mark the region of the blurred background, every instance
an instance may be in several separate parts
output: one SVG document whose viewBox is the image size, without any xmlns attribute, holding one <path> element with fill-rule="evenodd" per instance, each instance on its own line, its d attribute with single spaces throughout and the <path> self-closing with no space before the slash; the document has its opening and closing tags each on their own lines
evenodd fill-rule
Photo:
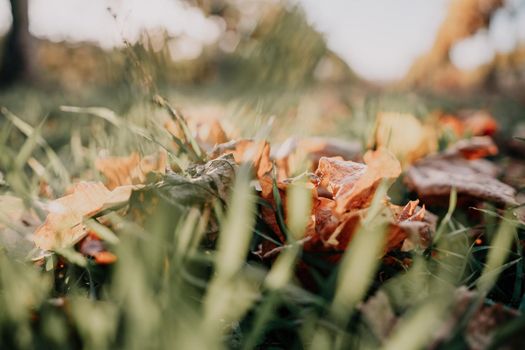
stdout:
<svg viewBox="0 0 525 350">
<path fill-rule="evenodd" d="M 177 104 L 192 115 L 275 115 L 294 121 L 308 114 L 308 127 L 319 133 L 343 130 L 337 120 L 350 120 L 364 104 L 374 103 L 390 109 L 408 109 L 415 113 L 427 113 L 436 100 L 441 109 L 457 105 L 488 108 L 501 117 L 520 118 L 525 95 L 525 1 L 521 0 L 366 0 L 292 1 L 252 0 L 0 0 L 0 86 L 0 103 L 23 115 L 41 115 L 51 112 L 58 104 L 103 105 L 122 113 L 128 112 L 141 97 L 146 97 L 154 91 L 177 99 Z M 335 123 L 325 123 L 327 117 Z M 30 100 L 40 101 L 32 106 Z"/>
</svg>

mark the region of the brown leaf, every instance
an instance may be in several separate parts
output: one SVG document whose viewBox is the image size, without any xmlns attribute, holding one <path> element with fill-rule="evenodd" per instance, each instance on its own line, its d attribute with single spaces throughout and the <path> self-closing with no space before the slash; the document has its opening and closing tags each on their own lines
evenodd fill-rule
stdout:
<svg viewBox="0 0 525 350">
<path fill-rule="evenodd" d="M 261 140 L 262 141 L 257 141 L 245 139 L 235 140 L 215 146 L 209 155 L 212 160 L 224 154 L 232 154 L 237 164 L 248 162 L 252 162 L 258 179 L 262 178 L 266 174 L 271 171 L 273 166 L 270 157 L 270 146 L 268 142 Z"/>
<path fill-rule="evenodd" d="M 493 135 L 499 128 L 498 124 L 491 114 L 483 110 L 462 110 L 464 111 L 459 111 L 457 115 L 447 114 L 440 116 L 439 123 L 442 129 L 447 129 L 453 132 L 456 137 L 461 138 L 467 136 L 474 136 Z"/>
<path fill-rule="evenodd" d="M 393 215 L 393 219 L 389 226 L 389 232 L 386 252 L 400 247 L 404 251 L 412 250 L 416 247 L 423 249 L 427 248 L 431 244 L 432 236 L 436 229 L 437 217 L 426 210 L 424 204 L 422 208 L 418 206 L 419 200 L 411 201 L 404 207 L 393 205 L 389 205 Z"/>
<path fill-rule="evenodd" d="M 90 233 L 80 242 L 78 248 L 80 253 L 87 256 L 94 258 L 95 262 L 100 265 L 106 265 L 114 263 L 118 258 L 111 252 L 107 251 L 103 243 L 96 234 Z"/>
<path fill-rule="evenodd" d="M 374 335 L 381 341 L 383 341 L 387 339 L 391 331 L 394 327 L 397 321 L 397 317 L 395 314 L 387 294 L 383 291 L 379 290 L 363 304 L 359 307 L 365 322 L 370 328 Z"/>
<path fill-rule="evenodd" d="M 464 127 L 465 133 L 477 136 L 488 135 L 493 135 L 499 128 L 498 123 L 490 113 L 484 110 L 463 110 L 458 113 L 463 123 Z"/>
<path fill-rule="evenodd" d="M 209 118 L 206 120 L 198 120 L 191 118 L 189 121 L 189 126 L 195 135 L 195 138 L 201 147 L 206 150 L 210 150 L 215 146 L 229 141 L 229 139 L 224 131 L 220 122 L 217 118 Z"/>
<path fill-rule="evenodd" d="M 469 349 L 478 350 L 487 349 L 492 343 L 495 333 L 503 325 L 521 315 L 518 311 L 505 306 L 499 303 L 488 304 L 486 303 L 475 304 L 480 301 L 478 293 L 469 290 L 465 287 L 460 287 L 455 292 L 452 313 L 448 320 L 437 330 L 432 343 L 429 347 L 431 349 L 441 348 L 444 342 L 454 335 L 456 329 L 463 317 L 470 307 L 474 306 L 476 307 L 463 332 L 464 338 L 468 345 Z M 521 349 L 525 345 L 523 339 L 521 332 L 517 332 L 511 337 L 505 340 L 504 346 L 496 348 L 509 349 Z"/>
<path fill-rule="evenodd" d="M 466 159 L 473 160 L 496 155 L 498 152 L 498 148 L 490 137 L 486 136 L 480 136 L 467 139 L 461 140 L 457 142 L 444 153 L 448 156 L 458 156 Z"/>
<path fill-rule="evenodd" d="M 375 151 L 368 152 L 364 157 L 366 164 L 345 161 L 340 157 L 321 157 L 315 174 L 308 177 L 312 190 L 313 207 L 304 237 L 299 243 L 303 245 L 304 252 L 315 255 L 328 262 L 335 263 L 339 261 L 367 214 L 369 205 L 379 183 L 384 179 L 393 180 L 401 173 L 401 166 L 394 156 L 385 149 L 381 148 Z M 385 199 L 382 204 L 384 217 L 388 222 L 386 247 L 385 252 L 400 248 L 407 242 L 405 249 L 409 250 L 417 246 L 425 248 L 429 245 L 436 222 L 431 220 L 433 216 L 417 205 L 417 201 L 409 203 L 404 207 L 392 205 Z M 261 206 L 261 217 L 283 244 L 287 243 L 286 238 L 278 225 L 272 177 L 268 174 L 259 179 L 261 186 L 261 195 L 272 207 Z M 272 259 L 284 249 L 272 243 L 260 244 L 256 254 L 264 259 Z M 286 190 L 289 183 L 293 183 L 294 179 L 276 180 L 279 196 L 285 210 L 284 217 L 286 223 Z M 297 270 L 299 278 L 306 284 L 312 283 L 306 262 L 301 261 Z"/>
<path fill-rule="evenodd" d="M 377 187 L 382 180 L 387 180 L 391 181 L 396 179 L 401 173 L 401 165 L 394 155 L 384 148 L 380 148 L 375 151 L 368 151 L 364 156 L 364 161 L 366 165 L 366 169 L 357 179 L 353 186 L 347 187 L 348 191 L 340 192 L 336 198 L 338 211 L 342 212 L 358 208 L 363 208 L 369 205 Z"/>
<path fill-rule="evenodd" d="M 421 160 L 409 168 L 406 174 L 405 181 L 409 189 L 416 191 L 420 199 L 427 203 L 446 204 L 448 200 L 452 188 L 456 188 L 458 195 L 466 200 L 485 201 L 489 201 L 503 205 L 507 204 L 512 205 L 516 204 L 515 196 L 516 192 L 513 188 L 501 182 L 495 178 L 495 170 L 491 163 L 481 159 L 473 160 L 468 160 L 454 156 L 450 157 L 439 155 Z"/>
<path fill-rule="evenodd" d="M 319 160 L 323 157 L 340 157 L 344 160 L 357 160 L 361 157 L 362 151 L 361 145 L 357 142 L 350 142 L 334 138 L 314 137 L 306 137 L 304 138 L 289 138 L 277 148 L 275 152 L 272 152 L 272 157 L 276 162 L 279 172 L 279 179 L 283 179 L 292 176 L 293 171 L 300 165 L 304 164 L 305 161 L 310 162 L 310 170 L 313 171 L 319 166 Z"/>
<path fill-rule="evenodd" d="M 137 152 L 133 152 L 129 157 L 108 157 L 100 158 L 95 161 L 95 166 L 106 178 L 106 184 L 109 189 L 113 189 L 119 186 L 137 184 L 142 184 L 146 179 L 146 175 L 151 172 L 165 173 L 167 162 L 167 154 L 163 151 L 141 158 Z"/>
<path fill-rule="evenodd" d="M 106 188 L 101 182 L 80 182 L 74 186 L 72 193 L 48 203 L 48 207 L 49 213 L 44 223 L 37 228 L 33 236 L 33 240 L 38 248 L 45 250 L 67 247 L 73 245 L 86 235 L 86 229 L 82 222 L 84 218 L 90 217 L 105 209 L 120 205 L 128 200 L 134 187 L 130 185 L 118 187 L 111 191 Z"/>
<path fill-rule="evenodd" d="M 320 179 L 320 186 L 326 188 L 334 200 L 336 200 L 344 194 L 351 192 L 358 180 L 365 174 L 367 167 L 365 164 L 348 161 L 344 161 L 341 157 L 331 157 L 333 158 L 322 157 L 319 162 L 319 165 L 316 174 Z"/>
</svg>

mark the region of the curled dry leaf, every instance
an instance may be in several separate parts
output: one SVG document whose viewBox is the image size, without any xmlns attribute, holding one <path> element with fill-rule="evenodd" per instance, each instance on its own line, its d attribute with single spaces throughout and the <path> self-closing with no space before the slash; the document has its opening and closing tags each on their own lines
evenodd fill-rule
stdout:
<svg viewBox="0 0 525 350">
<path fill-rule="evenodd" d="M 232 155 L 227 154 L 218 158 L 211 160 L 204 164 L 200 165 L 195 165 L 187 169 L 185 174 L 179 174 L 170 172 L 165 176 L 164 180 L 158 188 L 158 192 L 163 198 L 176 205 L 203 205 L 212 201 L 217 198 L 226 201 L 235 177 L 235 172 L 237 168 Z"/>
<path fill-rule="evenodd" d="M 390 209 L 393 215 L 393 219 L 389 226 L 389 230 L 388 241 L 386 250 L 388 251 L 396 248 L 400 248 L 404 251 L 408 251 L 418 247 L 425 250 L 430 244 L 432 239 L 432 235 L 436 228 L 437 216 L 427 211 L 424 205 L 421 207 L 418 206 L 420 200 L 410 201 L 410 202 L 403 207 L 390 205 Z"/>
<path fill-rule="evenodd" d="M 69 247 L 77 242 L 86 235 L 86 229 L 82 222 L 84 218 L 90 217 L 105 209 L 116 207 L 128 201 L 134 187 L 130 185 L 118 187 L 111 191 L 100 182 L 81 182 L 74 185 L 72 193 L 65 196 L 49 202 L 48 207 L 49 212 L 45 221 L 42 225 L 37 228 L 33 236 L 33 240 L 37 247 L 44 250 L 51 250 L 57 248 Z"/>
<path fill-rule="evenodd" d="M 497 171 L 493 164 L 483 159 L 464 159 L 465 154 L 470 158 L 483 154 L 492 154 L 496 151 L 490 145 L 485 143 L 486 139 L 474 139 L 473 143 L 463 142 L 450 151 L 443 154 L 430 157 L 417 162 L 409 168 L 406 174 L 405 181 L 409 189 L 416 191 L 419 198 L 428 203 L 447 204 L 451 189 L 455 187 L 461 201 L 489 201 L 503 205 L 516 205 L 515 199 L 516 191 L 511 187 L 496 179 Z M 478 145 L 479 140 L 485 140 Z"/>
<path fill-rule="evenodd" d="M 335 262 L 339 260 L 360 225 L 366 216 L 377 186 L 383 179 L 394 180 L 401 172 L 400 164 L 390 152 L 382 148 L 364 155 L 365 164 L 342 160 L 340 157 L 321 157 L 315 175 L 308 176 L 308 182 L 312 189 L 313 208 L 302 243 L 304 252 L 314 254 L 322 254 L 324 260 Z M 417 245 L 427 247 L 430 240 L 430 236 L 435 226 L 431 221 L 431 214 L 427 214 L 425 209 L 417 206 L 418 202 L 411 202 L 405 208 L 389 204 L 385 199 L 382 212 L 388 224 L 388 240 L 385 251 L 398 248 L 410 237 L 412 241 L 407 250 Z M 262 218 L 275 233 L 282 243 L 286 243 L 286 239 L 278 224 L 278 219 L 275 214 L 276 206 L 273 196 L 273 180 L 268 176 L 261 179 L 261 196 L 273 206 L 273 210 L 265 206 L 261 208 Z M 295 179 L 277 181 L 278 192 L 284 209 L 286 207 L 286 186 Z M 267 257 L 274 254 L 275 246 L 269 243 L 261 246 L 260 256 Z"/>
<path fill-rule="evenodd" d="M 304 164 L 305 161 L 310 162 L 311 167 L 310 170 L 313 171 L 318 167 L 319 161 L 322 157 L 340 157 L 344 160 L 351 160 L 356 161 L 360 159 L 362 152 L 362 148 L 359 142 L 350 142 L 334 138 L 314 137 L 306 137 L 304 138 L 289 138 L 276 149 L 271 155 L 279 168 L 278 179 L 284 179 L 291 176 L 296 168 Z"/>
<path fill-rule="evenodd" d="M 167 155 L 165 151 L 160 151 L 157 153 L 141 158 L 137 152 L 133 152 L 129 157 L 106 157 L 100 158 L 95 161 L 95 166 L 106 178 L 106 184 L 109 189 L 113 189 L 119 186 L 137 184 L 141 184 L 145 182 L 147 174 L 151 172 L 165 173 L 167 162 Z"/>
<path fill-rule="evenodd" d="M 377 187 L 382 180 L 393 181 L 401 174 L 401 166 L 399 162 L 391 152 L 383 148 L 373 151 L 368 151 L 364 156 L 364 161 L 366 165 L 365 171 L 358 177 L 353 186 L 349 187 L 343 192 L 339 192 L 337 198 L 334 197 L 337 203 L 337 211 L 342 212 L 368 206 L 370 203 Z"/>
<path fill-rule="evenodd" d="M 270 147 L 269 143 L 263 140 L 257 141 L 246 139 L 239 140 L 235 140 L 218 145 L 210 152 L 209 156 L 213 159 L 225 154 L 232 154 L 236 163 L 252 162 L 254 168 L 258 179 L 262 178 L 266 174 L 272 170 L 273 166 L 270 157 Z"/>
</svg>

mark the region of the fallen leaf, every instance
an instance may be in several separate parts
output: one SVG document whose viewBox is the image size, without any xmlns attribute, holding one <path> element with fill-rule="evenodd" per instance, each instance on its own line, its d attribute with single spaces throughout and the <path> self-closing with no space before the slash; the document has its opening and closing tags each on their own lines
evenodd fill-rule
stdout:
<svg viewBox="0 0 525 350">
<path fill-rule="evenodd" d="M 29 253 L 36 247 L 30 238 L 32 233 L 41 222 L 34 211 L 26 209 L 22 200 L 17 197 L 8 195 L 0 196 L 0 244 L 4 249 L 7 255 L 16 259 L 23 260 L 27 258 Z"/>
<path fill-rule="evenodd" d="M 473 137 L 469 139 L 460 140 L 446 150 L 444 154 L 448 156 L 453 156 L 457 155 L 463 158 L 471 160 L 483 158 L 496 155 L 498 152 L 498 148 L 490 137 L 486 136 L 479 136 L 477 137 Z"/>
<path fill-rule="evenodd" d="M 131 195 L 132 191 L 135 187 L 131 185 L 118 187 L 111 191 L 100 182 L 80 182 L 73 186 L 72 193 L 52 201 L 48 203 L 47 208 L 49 212 L 45 221 L 42 225 L 37 228 L 33 236 L 33 240 L 38 248 L 45 250 L 51 250 L 57 248 L 66 248 L 71 246 L 77 242 L 86 235 L 86 229 L 82 222 L 84 218 L 88 218 L 103 210 L 116 207 L 128 201 Z"/>
<path fill-rule="evenodd" d="M 107 251 L 103 243 L 96 235 L 92 234 L 88 234 L 79 244 L 78 248 L 80 253 L 87 256 L 94 258 L 95 262 L 100 265 L 105 265 L 114 263 L 118 258 L 111 252 Z"/>
<path fill-rule="evenodd" d="M 177 205 L 201 205 L 212 202 L 215 199 L 219 199 L 225 202 L 229 196 L 230 190 L 234 180 L 237 166 L 232 155 L 227 154 L 218 158 L 211 160 L 204 164 L 196 165 L 192 166 L 187 169 L 185 174 L 179 174 L 170 172 L 165 176 L 163 181 L 156 190 L 163 198 Z"/>
<path fill-rule="evenodd" d="M 439 121 L 441 128 L 451 130 L 458 139 L 466 136 L 475 136 L 492 135 L 497 131 L 499 127 L 496 121 L 489 112 L 482 110 L 464 110 L 458 112 L 457 115 L 447 114 L 440 116 Z"/>
<path fill-rule="evenodd" d="M 492 115 L 488 111 L 482 110 L 465 110 L 458 112 L 458 114 L 462 121 L 464 125 L 465 133 L 477 136 L 488 135 L 493 135 L 499 128 L 498 124 Z"/>
<path fill-rule="evenodd" d="M 482 201 L 488 201 L 504 205 L 517 205 L 515 198 L 516 191 L 511 187 L 503 183 L 495 178 L 495 170 L 491 163 L 482 159 L 468 160 L 454 156 L 450 157 L 438 155 L 417 162 L 407 170 L 405 181 L 409 189 L 416 191 L 420 199 L 426 203 L 447 204 L 450 193 L 454 187 L 461 198 Z"/>
<path fill-rule="evenodd" d="M 500 303 L 489 303 L 483 302 L 476 306 L 476 304 L 479 300 L 479 296 L 477 292 L 469 290 L 464 285 L 455 291 L 452 313 L 450 316 L 437 331 L 432 342 L 428 348 L 435 349 L 441 348 L 450 337 L 454 335 L 457 328 L 469 307 L 475 306 L 473 313 L 462 332 L 469 349 L 478 350 L 488 349 L 494 339 L 494 335 L 501 326 L 517 318 L 520 314 L 517 310 L 509 308 Z M 523 348 L 524 342 L 521 332 L 516 332 L 513 336 L 505 340 L 505 344 L 502 348 L 516 349 Z"/>
<path fill-rule="evenodd" d="M 311 175 L 308 180 L 313 189 L 312 195 L 313 205 L 311 216 L 302 244 L 305 252 L 315 254 L 325 252 L 324 259 L 331 262 L 338 262 L 367 213 L 370 202 L 379 183 L 384 179 L 394 180 L 401 172 L 400 164 L 390 152 L 384 149 L 365 153 L 365 164 L 342 160 L 341 157 L 321 158 L 315 175 Z M 386 251 L 399 248 L 410 235 L 413 242 L 412 246 L 428 246 L 431 234 L 436 226 L 430 223 L 429 215 L 424 209 L 417 206 L 418 202 L 411 202 L 405 208 L 392 205 L 384 200 L 383 211 L 388 224 L 388 239 Z M 286 243 L 286 239 L 278 223 L 273 187 L 273 180 L 268 176 L 261 180 L 261 195 L 272 207 L 261 206 L 262 218 L 274 232 L 282 243 Z M 294 178 L 277 182 L 277 189 L 284 208 L 286 207 L 286 186 L 294 181 Z M 270 245 L 262 245 L 258 255 L 268 257 L 270 253 L 280 249 Z"/>
<path fill-rule="evenodd" d="M 157 153 L 141 158 L 137 152 L 133 152 L 129 157 L 106 157 L 100 158 L 95 161 L 95 167 L 106 177 L 106 185 L 109 189 L 113 189 L 119 186 L 137 184 L 143 184 L 146 179 L 146 175 L 151 172 L 165 173 L 167 162 L 167 155 L 165 151 L 160 151 Z"/>
<path fill-rule="evenodd" d="M 206 120 L 199 120 L 192 118 L 188 121 L 190 129 L 195 133 L 195 138 L 201 147 L 206 150 L 211 150 L 214 146 L 230 141 L 226 134 L 220 122 L 217 118 L 209 118 Z"/>
<path fill-rule="evenodd" d="M 257 178 L 261 178 L 266 174 L 271 171 L 273 166 L 270 157 L 270 147 L 269 143 L 263 140 L 257 141 L 245 139 L 235 140 L 215 146 L 213 150 L 210 152 L 209 157 L 213 159 L 225 154 L 232 154 L 237 164 L 252 162 Z"/>
<path fill-rule="evenodd" d="M 389 205 L 394 217 L 389 226 L 389 232 L 387 246 L 386 250 L 389 251 L 400 247 L 402 251 L 408 251 L 416 248 L 425 249 L 429 247 L 432 240 L 432 236 L 436 229 L 437 217 L 425 209 L 425 206 L 419 207 L 419 199 L 408 203 L 403 207 L 393 205 Z"/>
<path fill-rule="evenodd" d="M 355 161 L 360 159 L 362 152 L 362 148 L 359 142 L 350 142 L 339 139 L 332 138 L 316 137 L 294 138 L 288 139 L 273 151 L 271 155 L 276 162 L 279 171 L 278 178 L 283 179 L 291 176 L 295 170 L 303 165 L 305 161 L 310 163 L 310 170 L 313 171 L 318 168 L 319 160 L 323 157 L 340 157 L 344 160 L 351 160 Z"/>
<path fill-rule="evenodd" d="M 321 157 L 316 173 L 320 180 L 320 186 L 324 187 L 331 195 L 332 199 L 336 200 L 345 194 L 351 192 L 360 178 L 365 174 L 367 167 L 365 164 L 349 161 L 345 161 L 340 157 L 331 157 L 333 158 Z"/>
<path fill-rule="evenodd" d="M 438 144 L 438 135 L 434 128 L 429 125 L 428 123 L 424 124 L 413 115 L 405 113 L 382 112 L 377 115 L 376 125 L 373 143 L 376 147 L 383 147 L 389 150 L 400 160 L 403 165 L 408 165 L 428 154 L 436 151 Z"/>
<path fill-rule="evenodd" d="M 395 314 L 387 294 L 383 291 L 379 290 L 363 304 L 359 308 L 365 322 L 373 333 L 381 342 L 387 339 L 391 331 L 394 327 L 397 321 L 397 317 Z"/>
<path fill-rule="evenodd" d="M 363 156 L 366 166 L 366 170 L 357 179 L 354 185 L 348 188 L 349 191 L 339 192 L 335 199 L 337 203 L 337 211 L 342 212 L 353 209 L 366 207 L 370 204 L 376 189 L 380 182 L 384 180 L 391 181 L 395 180 L 401 173 L 401 165 L 394 155 L 384 148 L 380 148 L 374 151 L 369 151 Z"/>
<path fill-rule="evenodd" d="M 95 262 L 100 265 L 107 265 L 115 263 L 117 260 L 117 256 L 112 253 L 108 251 L 103 251 L 96 254 L 95 253 L 94 259 L 95 257 Z"/>
</svg>

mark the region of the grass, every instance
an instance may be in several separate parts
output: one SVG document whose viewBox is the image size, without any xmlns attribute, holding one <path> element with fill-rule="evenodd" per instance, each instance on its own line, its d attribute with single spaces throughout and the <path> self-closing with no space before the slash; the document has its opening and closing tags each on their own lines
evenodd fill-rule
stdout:
<svg viewBox="0 0 525 350">
<path fill-rule="evenodd" d="M 290 245 L 272 265 L 261 263 L 251 254 L 263 240 L 276 240 L 257 214 L 260 203 L 250 185 L 250 170 L 240 166 L 230 198 L 188 199 L 173 182 L 161 191 L 153 185 L 132 197 L 129 211 L 125 216 L 118 211 L 104 214 L 110 228 L 91 220 L 90 225 L 118 257 L 116 265 L 101 266 L 71 250 L 58 250 L 47 256 L 43 264 L 34 264 L 4 248 L 0 252 L 0 347 L 8 349 L 69 349 L 258 348 L 355 348 L 418 349 L 433 344 L 436 331 L 452 324 L 453 329 L 439 342 L 439 348 L 464 347 L 470 314 L 454 315 L 457 288 L 466 285 L 478 291 L 476 302 L 488 305 L 494 300 L 519 309 L 524 309 L 522 250 L 523 225 L 508 217 L 492 220 L 493 226 L 484 228 L 493 238 L 487 243 L 476 245 L 469 232 L 477 224 L 456 207 L 453 195 L 448 212 L 442 213 L 434 244 L 437 255 L 429 251 L 397 252 L 391 256 L 398 264 L 386 264 L 378 257 L 382 251 L 384 224 L 373 209 L 338 265 L 328 265 L 318 257 L 305 254 L 296 242 L 304 228 L 309 206 L 300 183 L 290 189 L 287 212 L 292 216 L 286 224 L 282 218 L 280 224 L 287 233 Z M 112 99 L 94 95 L 90 97 L 45 96 L 34 91 L 16 90 L 2 95 L 2 129 L 0 135 L 0 168 L 6 182 L 0 191 L 23 199 L 26 205 L 40 212 L 39 181 L 45 178 L 56 195 L 61 195 L 72 181 L 79 178 L 100 178 L 93 170 L 93 162 L 101 148 L 109 150 L 110 154 L 125 155 L 134 150 L 146 154 L 161 146 L 170 152 L 171 162 L 183 168 L 199 159 L 200 152 L 190 138 L 179 141 L 193 151 L 180 154 L 173 149 L 172 140 L 160 126 L 159 117 L 173 111 L 143 99 L 121 105 Z M 316 125 L 316 115 L 300 112 L 290 119 L 278 118 L 271 131 L 263 130 L 272 114 L 284 115 L 316 93 L 314 89 L 298 97 L 294 94 L 278 97 L 271 94 L 254 99 L 251 95 L 221 99 L 227 119 L 240 122 L 242 135 L 281 140 L 300 120 L 311 127 Z M 344 119 L 338 119 L 326 133 L 366 141 L 373 113 L 387 106 L 402 106 L 406 109 L 425 111 L 427 99 L 419 97 L 414 106 L 395 93 L 359 102 L 347 101 L 349 125 L 338 129 Z M 363 301 L 386 292 L 388 304 L 397 319 L 391 333 L 383 338 L 375 332 L 363 309 Z M 172 90 L 169 100 L 184 106 L 208 102 L 215 89 L 196 94 Z M 521 316 L 495 334 L 493 346 L 503 343 L 522 329 L 523 320 Z M 306 289 L 297 279 L 294 272 L 300 260 L 308 261 L 314 286 Z M 381 324 L 384 313 L 378 312 L 373 319 Z M 305 126 L 298 134 L 316 134 Z M 492 209 L 485 216 L 500 215 Z M 407 200 L 406 194 L 401 192 L 400 199 Z M 77 105 L 86 107 L 59 107 Z"/>
</svg>

